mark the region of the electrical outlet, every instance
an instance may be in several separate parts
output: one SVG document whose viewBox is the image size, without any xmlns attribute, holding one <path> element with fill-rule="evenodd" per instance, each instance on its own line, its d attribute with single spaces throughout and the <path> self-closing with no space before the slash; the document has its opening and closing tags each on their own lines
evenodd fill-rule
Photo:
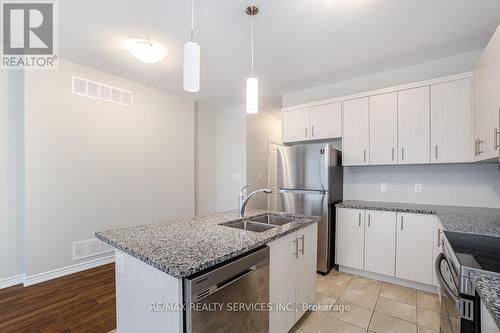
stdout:
<svg viewBox="0 0 500 333">
<path fill-rule="evenodd" d="M 387 183 L 380 183 L 380 191 L 383 192 L 387 192 Z"/>
<path fill-rule="evenodd" d="M 415 193 L 421 193 L 422 191 L 422 184 L 420 183 L 416 183 L 415 186 L 415 190 L 414 188 Z"/>
</svg>

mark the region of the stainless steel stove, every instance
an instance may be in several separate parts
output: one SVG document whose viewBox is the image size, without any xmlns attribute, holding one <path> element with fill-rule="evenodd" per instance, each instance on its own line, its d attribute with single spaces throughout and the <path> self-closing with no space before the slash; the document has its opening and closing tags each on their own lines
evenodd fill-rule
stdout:
<svg viewBox="0 0 500 333">
<path fill-rule="evenodd" d="M 487 271 L 500 276 L 500 243 L 498 238 L 494 237 L 444 231 L 442 237 L 443 253 L 436 260 L 436 275 L 445 297 L 443 303 L 443 309 L 441 317 L 441 332 L 480 333 L 480 300 L 472 285 L 469 274 L 473 271 Z"/>
</svg>

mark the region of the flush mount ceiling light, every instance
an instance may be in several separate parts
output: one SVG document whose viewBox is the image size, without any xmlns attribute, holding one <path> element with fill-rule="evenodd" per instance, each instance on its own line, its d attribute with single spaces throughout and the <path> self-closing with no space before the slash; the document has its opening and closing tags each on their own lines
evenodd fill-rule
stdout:
<svg viewBox="0 0 500 333">
<path fill-rule="evenodd" d="M 157 42 L 149 40 L 135 39 L 129 39 L 125 41 L 125 46 L 130 54 L 138 60 L 144 63 L 149 64 L 154 64 L 159 62 L 164 59 L 168 52 L 167 48 L 161 44 Z"/>
<path fill-rule="evenodd" d="M 194 4 L 193 0 L 191 2 L 191 36 L 190 41 L 185 42 L 184 47 L 183 74 L 183 87 L 185 91 L 190 92 L 198 92 L 200 89 L 200 45 L 193 41 L 194 29 Z"/>
<path fill-rule="evenodd" d="M 250 6 L 246 8 L 245 13 L 251 17 L 251 77 L 247 78 L 246 85 L 246 113 L 251 114 L 258 113 L 258 79 L 254 75 L 253 71 L 254 67 L 254 25 L 253 20 L 255 15 L 259 13 L 258 7 L 254 6 Z"/>
</svg>

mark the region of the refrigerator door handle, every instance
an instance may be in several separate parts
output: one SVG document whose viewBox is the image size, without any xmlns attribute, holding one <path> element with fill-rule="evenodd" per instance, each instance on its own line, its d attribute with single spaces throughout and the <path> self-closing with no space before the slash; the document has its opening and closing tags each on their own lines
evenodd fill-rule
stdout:
<svg viewBox="0 0 500 333">
<path fill-rule="evenodd" d="M 313 193 L 324 194 L 328 192 L 324 190 L 319 190 L 301 189 L 292 189 L 280 188 L 279 191 L 281 193 L 286 193 L 305 194 L 309 194 Z"/>
</svg>

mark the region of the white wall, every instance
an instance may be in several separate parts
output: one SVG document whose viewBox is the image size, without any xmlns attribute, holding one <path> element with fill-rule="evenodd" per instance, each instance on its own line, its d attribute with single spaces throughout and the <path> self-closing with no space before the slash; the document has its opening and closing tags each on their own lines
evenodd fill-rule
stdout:
<svg viewBox="0 0 500 333">
<path fill-rule="evenodd" d="M 0 70 L 0 279 L 22 274 L 24 270 L 24 199 L 23 182 L 24 178 L 23 165 L 23 75 L 23 71 L 14 71 Z"/>
<path fill-rule="evenodd" d="M 216 212 L 216 122 L 216 112 L 197 105 L 196 110 L 196 127 L 195 131 L 196 139 L 196 203 L 195 212 L 197 216 L 203 216 Z"/>
<path fill-rule="evenodd" d="M 257 189 L 268 187 L 268 141 L 271 140 L 281 142 L 281 118 L 275 113 L 264 112 L 262 111 L 257 114 L 247 116 L 247 130 L 246 175 L 247 183 L 253 185 L 248 189 L 248 193 Z M 252 198 L 247 207 L 250 208 L 256 208 L 267 209 L 267 198 L 265 194 L 259 194 Z"/>
<path fill-rule="evenodd" d="M 353 199 L 358 200 L 404 202 L 434 204 L 500 208 L 500 172 L 497 164 L 460 164 L 455 165 L 400 166 L 356 167 L 344 167 L 344 200 Z M 414 183 L 421 183 L 424 190 L 420 193 L 414 193 Z M 383 182 L 387 183 L 388 192 L 380 192 L 380 186 Z"/>
<path fill-rule="evenodd" d="M 61 60 L 58 70 L 30 71 L 26 73 L 25 111 L 26 115 L 26 273 L 30 275 L 74 264 L 71 256 L 72 242 L 93 237 L 95 231 L 156 222 L 194 214 L 194 103 L 180 97 L 73 63 Z M 71 94 L 71 75 L 79 76 L 129 90 L 134 93 L 134 107 L 130 108 Z"/>
<path fill-rule="evenodd" d="M 245 105 L 238 105 L 238 106 L 216 111 L 216 205 L 217 211 L 225 211 L 238 208 L 238 197 L 241 187 L 246 184 L 246 130 L 247 132 Z"/>
<path fill-rule="evenodd" d="M 476 50 L 441 59 L 387 71 L 321 86 L 282 95 L 282 106 L 285 107 L 331 98 L 367 91 L 434 78 L 454 74 L 471 71 L 477 63 L 483 51 L 484 50 Z"/>
</svg>

